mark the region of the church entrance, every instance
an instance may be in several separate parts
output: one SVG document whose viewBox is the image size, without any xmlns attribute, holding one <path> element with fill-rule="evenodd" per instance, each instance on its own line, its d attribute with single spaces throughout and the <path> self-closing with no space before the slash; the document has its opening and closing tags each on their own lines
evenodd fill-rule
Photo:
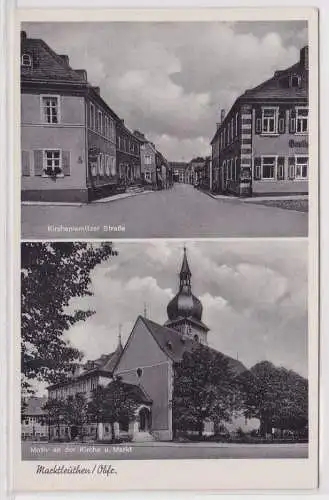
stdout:
<svg viewBox="0 0 329 500">
<path fill-rule="evenodd" d="M 139 412 L 139 431 L 142 432 L 146 432 L 150 430 L 151 428 L 151 414 L 149 409 L 145 407 L 143 407 Z"/>
</svg>

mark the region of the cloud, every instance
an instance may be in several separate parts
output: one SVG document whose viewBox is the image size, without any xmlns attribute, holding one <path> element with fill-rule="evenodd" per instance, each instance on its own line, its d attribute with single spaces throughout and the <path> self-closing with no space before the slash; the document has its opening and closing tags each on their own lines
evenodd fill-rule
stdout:
<svg viewBox="0 0 329 500">
<path fill-rule="evenodd" d="M 69 54 L 72 68 L 86 68 L 90 82 L 101 87 L 101 94 L 108 103 L 125 121 L 129 127 L 143 131 L 162 151 L 171 160 L 189 159 L 194 156 L 209 154 L 209 141 L 214 133 L 220 107 L 228 110 L 236 98 L 247 89 L 272 76 L 275 70 L 289 66 L 298 60 L 299 50 L 307 41 L 306 22 L 278 22 L 225 23 L 221 22 L 158 23 L 24 23 L 23 27 L 31 37 L 42 37 L 56 52 Z"/>
<path fill-rule="evenodd" d="M 205 242 L 187 241 L 188 256 L 192 274 L 193 291 L 203 303 L 203 320 L 210 328 L 208 339 L 210 345 L 234 357 L 238 357 L 248 367 L 263 359 L 268 359 L 278 365 L 283 365 L 307 376 L 307 242 L 300 240 L 256 240 L 224 241 L 226 240 Z M 182 256 L 182 242 L 161 240 L 149 242 L 116 242 L 118 256 L 96 267 L 92 276 L 93 297 L 80 298 L 75 301 L 75 307 L 89 307 L 97 313 L 87 320 L 74 326 L 68 333 L 68 337 L 73 344 L 84 351 L 86 358 L 91 359 L 116 348 L 120 323 L 122 327 L 123 340 L 126 341 L 138 315 L 143 313 L 145 303 L 148 317 L 161 324 L 167 320 L 166 310 L 167 304 L 178 288 L 178 277 Z"/>
</svg>

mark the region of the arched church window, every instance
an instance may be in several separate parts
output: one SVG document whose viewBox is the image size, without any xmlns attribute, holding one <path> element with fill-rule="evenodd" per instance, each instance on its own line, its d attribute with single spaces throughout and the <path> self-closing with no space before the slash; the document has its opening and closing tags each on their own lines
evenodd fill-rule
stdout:
<svg viewBox="0 0 329 500">
<path fill-rule="evenodd" d="M 141 368 L 138 368 L 137 371 L 137 376 L 140 378 L 141 377 L 143 372 Z"/>
</svg>

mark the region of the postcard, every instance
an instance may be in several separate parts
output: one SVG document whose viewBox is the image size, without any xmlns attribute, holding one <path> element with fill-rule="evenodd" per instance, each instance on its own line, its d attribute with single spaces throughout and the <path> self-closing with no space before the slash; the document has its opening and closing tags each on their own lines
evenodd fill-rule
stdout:
<svg viewBox="0 0 329 500">
<path fill-rule="evenodd" d="M 11 324 L 10 479 L 13 492 L 169 490 L 217 491 L 222 490 L 316 489 L 318 482 L 318 55 L 317 9 L 227 9 L 18 10 L 13 27 L 12 70 L 13 81 L 12 108 L 15 200 L 14 215 L 20 231 L 20 241 L 12 241 L 11 272 L 16 285 L 12 292 Z"/>
</svg>

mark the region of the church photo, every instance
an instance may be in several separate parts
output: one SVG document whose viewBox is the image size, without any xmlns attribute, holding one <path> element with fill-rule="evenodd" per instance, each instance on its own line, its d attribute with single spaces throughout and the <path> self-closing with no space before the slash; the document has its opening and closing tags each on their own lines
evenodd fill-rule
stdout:
<svg viewBox="0 0 329 500">
<path fill-rule="evenodd" d="M 90 243 L 81 242 L 21 243 L 22 308 L 21 313 L 22 361 L 21 434 L 23 459 L 32 460 L 36 448 L 45 460 L 51 460 L 58 451 L 72 450 L 60 459 L 113 457 L 118 459 L 179 458 L 304 458 L 308 456 L 308 377 L 307 242 L 300 240 L 253 241 L 249 240 L 179 241 L 150 240 L 146 242 Z"/>
</svg>

